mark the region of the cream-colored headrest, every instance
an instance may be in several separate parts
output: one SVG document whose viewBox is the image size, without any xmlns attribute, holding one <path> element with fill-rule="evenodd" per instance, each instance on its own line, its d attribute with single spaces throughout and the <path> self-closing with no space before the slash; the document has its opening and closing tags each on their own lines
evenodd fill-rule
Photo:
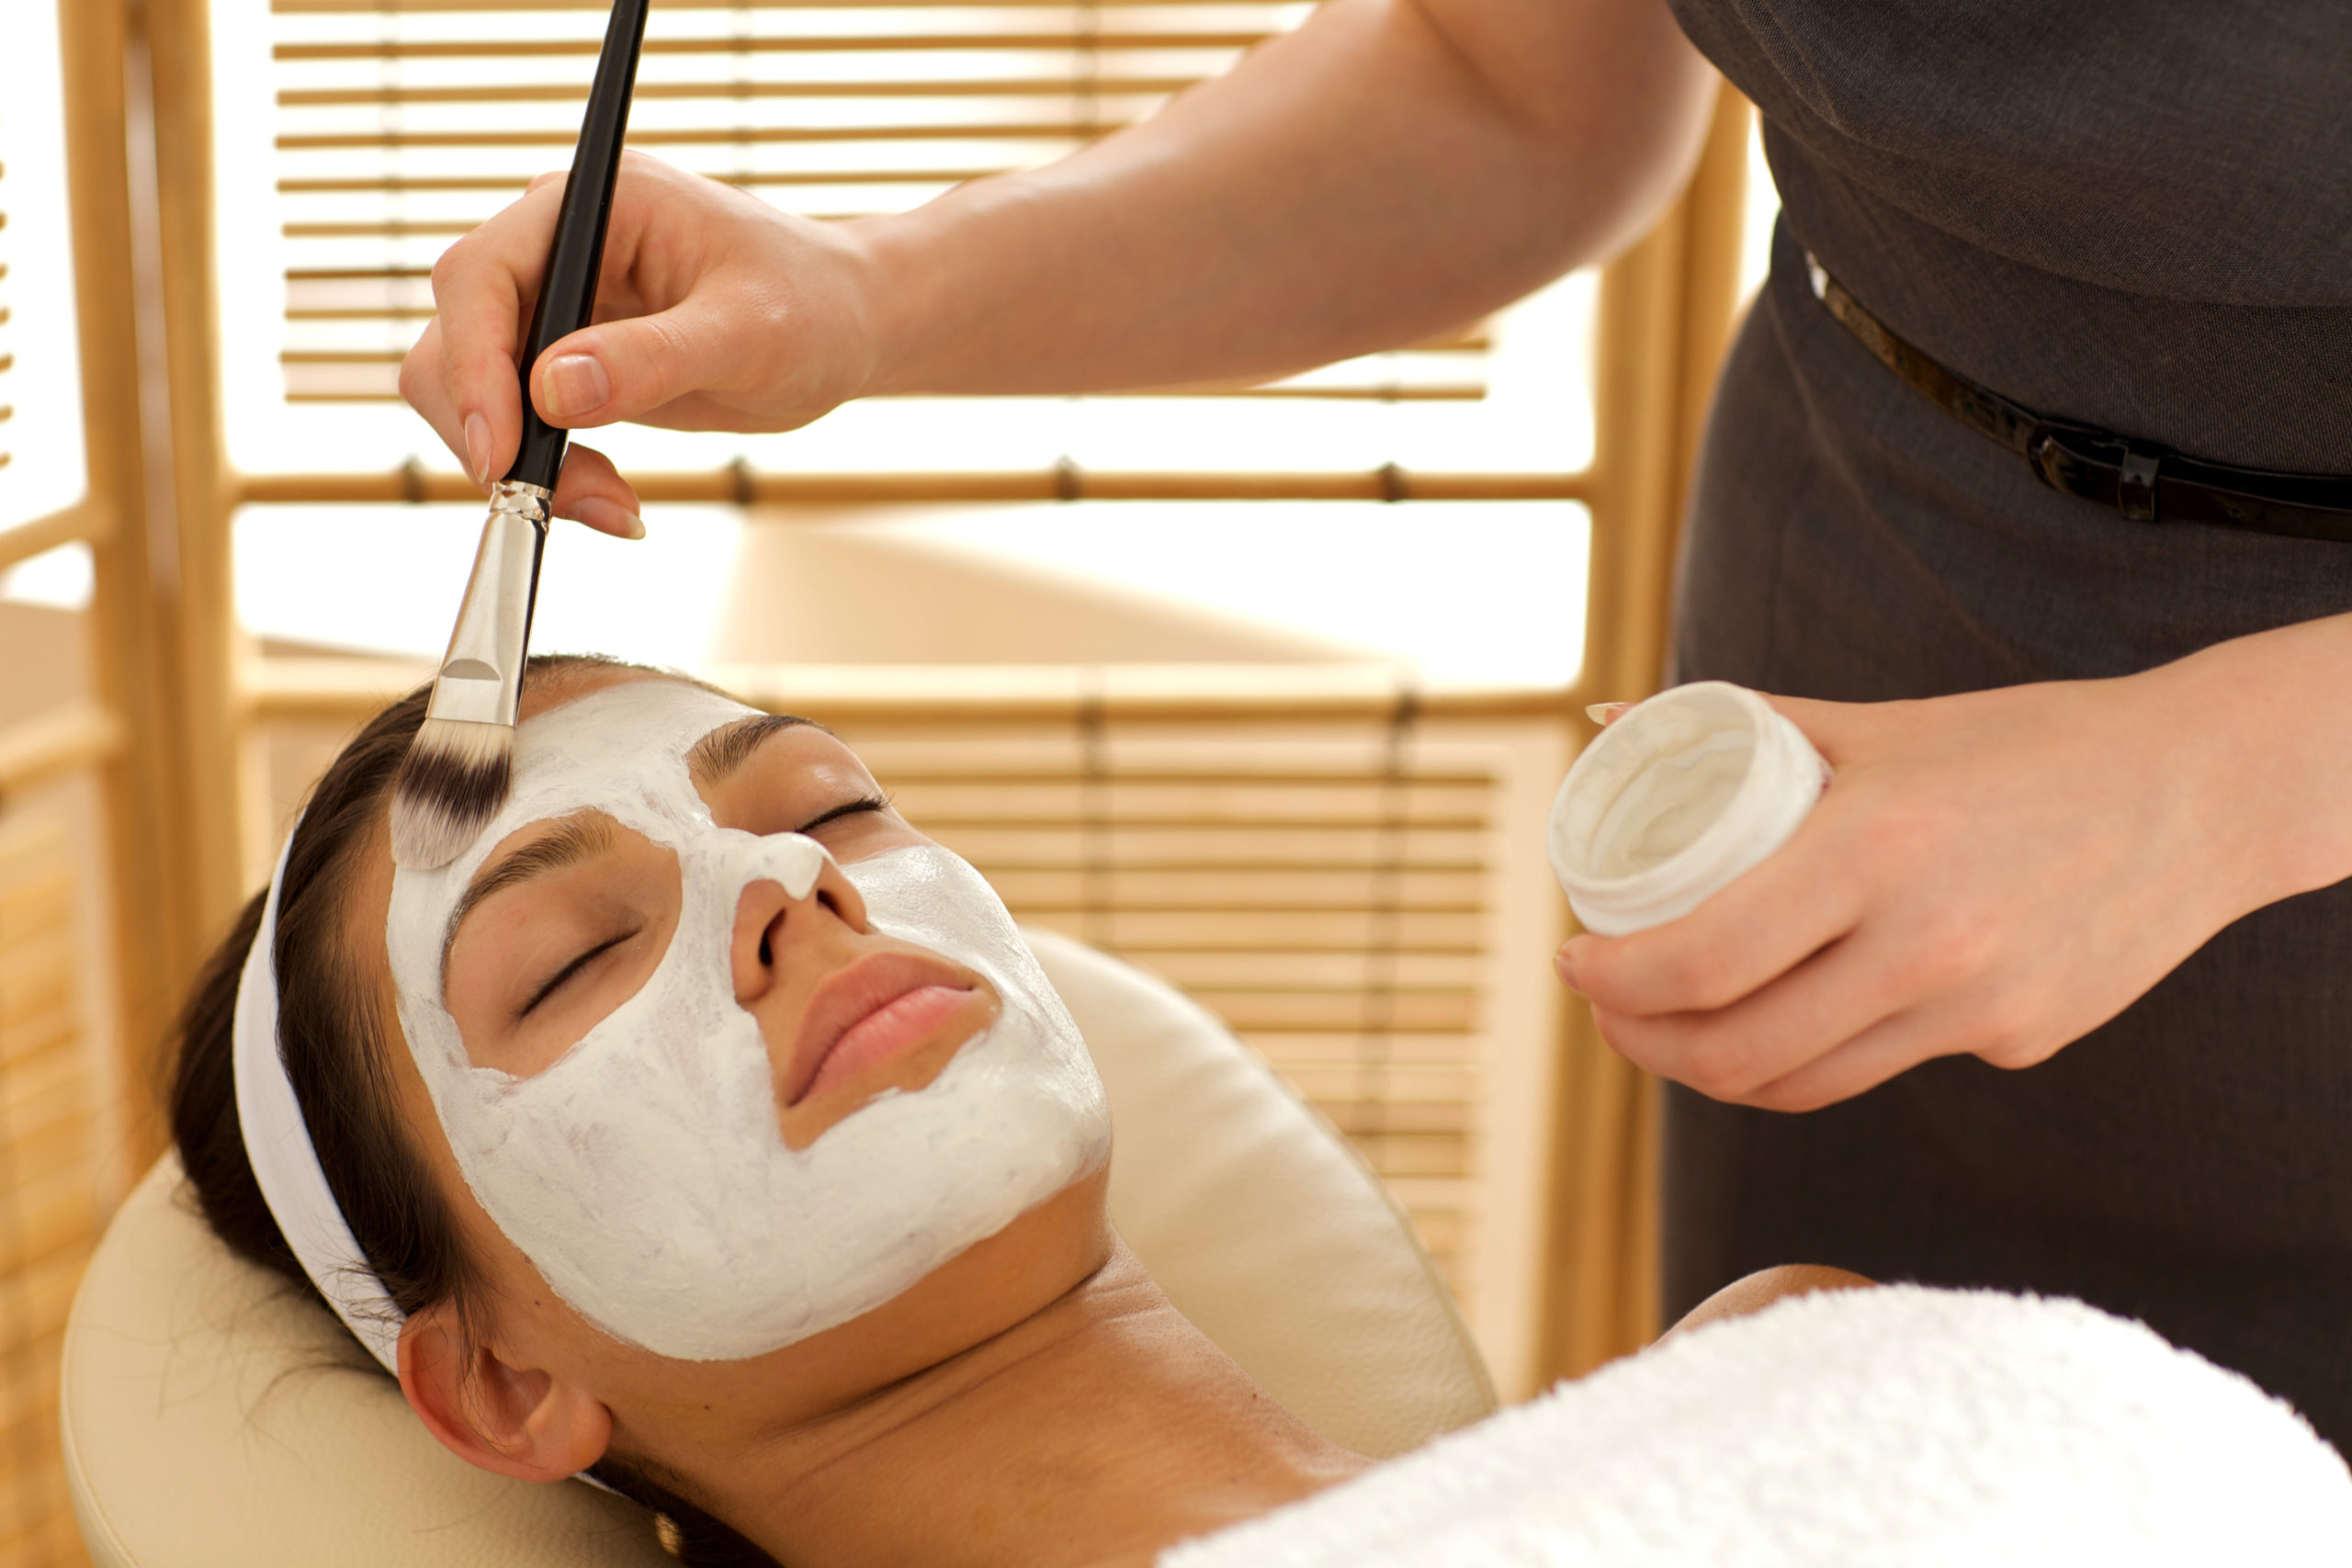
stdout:
<svg viewBox="0 0 2352 1568">
<path fill-rule="evenodd" d="M 176 1160 L 165 1159 L 120 1210 L 88 1269 L 67 1332 L 62 1414 L 68 1474 L 97 1568 L 466 1568 L 667 1564 L 642 1510 L 575 1483 L 538 1487 L 488 1475 L 452 1457 L 423 1429 L 392 1385 L 322 1306 L 226 1251 L 180 1193 Z M 1492 1392 L 1462 1324 L 1402 1217 L 1344 1142 L 1209 1015 L 1157 979 L 1060 936 L 1031 931 L 1031 942 L 1091 1045 L 1114 1106 L 1116 1142 L 1110 1204 L 1116 1225 L 1181 1308 L 1285 1405 L 1340 1444 L 1378 1456 L 1398 1452 L 1491 1410 Z"/>
</svg>

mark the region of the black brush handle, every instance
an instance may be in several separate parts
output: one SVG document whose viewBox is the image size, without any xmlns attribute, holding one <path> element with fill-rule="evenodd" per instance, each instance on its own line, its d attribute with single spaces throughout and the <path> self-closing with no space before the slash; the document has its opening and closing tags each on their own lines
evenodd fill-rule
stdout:
<svg viewBox="0 0 2352 1568">
<path fill-rule="evenodd" d="M 524 426 L 519 452 L 505 479 L 553 491 L 563 461 L 569 434 L 542 421 L 531 401 L 531 375 L 537 359 L 557 341 L 590 324 L 638 67 L 651 0 L 615 0 L 519 369 Z"/>
</svg>

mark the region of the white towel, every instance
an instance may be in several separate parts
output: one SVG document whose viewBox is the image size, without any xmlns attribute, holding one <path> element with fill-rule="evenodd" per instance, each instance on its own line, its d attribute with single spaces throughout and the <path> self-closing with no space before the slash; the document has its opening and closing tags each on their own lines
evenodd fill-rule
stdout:
<svg viewBox="0 0 2352 1568">
<path fill-rule="evenodd" d="M 2147 1330 L 2073 1302 L 1899 1286 L 1805 1296 L 1677 1337 L 1271 1516 L 1162 1553 L 1159 1568 L 1518 1568 L 1873 1564 L 2290 1564 L 2352 1562 L 2352 1482 L 2342 1461 L 2286 1404 Z"/>
</svg>

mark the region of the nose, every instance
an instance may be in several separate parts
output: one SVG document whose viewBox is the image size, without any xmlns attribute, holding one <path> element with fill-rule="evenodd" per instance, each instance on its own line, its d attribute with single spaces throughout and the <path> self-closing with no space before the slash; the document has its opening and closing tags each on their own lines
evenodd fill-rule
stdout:
<svg viewBox="0 0 2352 1568">
<path fill-rule="evenodd" d="M 791 969 L 795 955 L 845 931 L 865 933 L 870 930 L 862 897 L 831 856 L 824 856 L 814 877 L 797 897 L 784 881 L 765 877 L 748 884 L 740 897 L 732 931 L 730 964 L 735 999 L 747 1009 L 775 987 Z"/>
</svg>

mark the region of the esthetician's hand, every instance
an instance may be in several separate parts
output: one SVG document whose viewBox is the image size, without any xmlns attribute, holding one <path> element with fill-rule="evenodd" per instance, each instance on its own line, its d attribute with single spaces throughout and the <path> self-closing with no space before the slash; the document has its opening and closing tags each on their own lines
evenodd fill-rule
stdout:
<svg viewBox="0 0 2352 1568">
<path fill-rule="evenodd" d="M 1783 1111 L 1809 1110 L 1855 1095 L 1929 1057 L 1969 1053 L 2005 1068 L 2033 1066 L 2124 1009 L 2225 924 L 2257 907 L 2352 873 L 2352 842 L 2329 771 L 2342 760 L 2276 739 L 2294 727 L 2297 661 L 2303 680 L 2341 679 L 2352 617 L 2245 638 L 2129 679 L 2029 685 L 1925 701 L 1856 705 L 1774 698 L 1838 771 L 1832 787 L 1788 845 L 1683 919 L 1623 938 L 1577 936 L 1558 955 L 1561 977 L 1589 998 L 1607 1043 L 1639 1066 L 1718 1099 Z M 2325 716 L 2303 704 L 2303 731 Z"/>
<path fill-rule="evenodd" d="M 558 342 L 537 362 L 531 393 L 541 417 L 573 431 L 626 421 L 688 430 L 780 431 L 806 424 L 856 391 L 867 365 L 858 299 L 861 263 L 843 228 L 786 215 L 752 197 L 632 152 L 624 156 L 611 217 L 594 325 Z M 524 197 L 448 249 L 433 271 L 437 316 L 404 359 L 401 390 L 484 487 L 507 470 L 521 439 L 517 365 L 566 179 L 558 173 L 537 179 Z M 637 494 L 601 453 L 572 444 L 554 500 L 555 513 L 626 538 L 642 535 Z"/>
</svg>

